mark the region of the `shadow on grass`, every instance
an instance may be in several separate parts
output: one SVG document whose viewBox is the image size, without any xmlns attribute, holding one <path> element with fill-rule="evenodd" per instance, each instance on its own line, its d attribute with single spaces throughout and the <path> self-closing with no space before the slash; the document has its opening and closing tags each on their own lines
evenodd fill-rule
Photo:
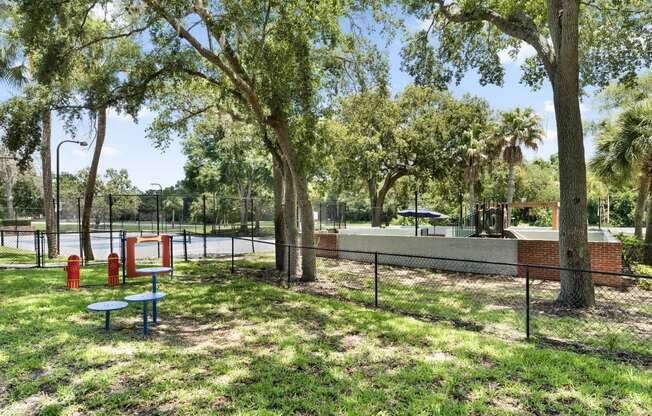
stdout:
<svg viewBox="0 0 652 416">
<path fill-rule="evenodd" d="M 643 413 L 652 406 L 650 371 L 591 357 L 523 343 L 501 341 L 494 337 L 425 322 L 387 312 L 367 309 L 335 300 L 286 290 L 228 273 L 229 262 L 179 264 L 176 279 L 160 279 L 161 289 L 170 295 L 159 307 L 161 323 L 146 340 L 141 336 L 139 307 L 130 308 L 114 316 L 115 332 L 104 334 L 99 317 L 82 311 L 86 304 L 98 298 L 116 297 L 148 287 L 148 282 L 125 290 L 100 288 L 70 292 L 60 290 L 60 276 L 46 273 L 32 277 L 32 293 L 25 291 L 26 279 L 10 279 L 0 292 L 9 309 L 0 318 L 0 368 L 3 374 L 0 405 L 19 414 L 39 412 L 203 414 L 275 413 L 280 414 L 424 414 L 578 413 L 582 414 Z M 88 272 L 87 281 L 104 279 L 103 269 Z"/>
</svg>

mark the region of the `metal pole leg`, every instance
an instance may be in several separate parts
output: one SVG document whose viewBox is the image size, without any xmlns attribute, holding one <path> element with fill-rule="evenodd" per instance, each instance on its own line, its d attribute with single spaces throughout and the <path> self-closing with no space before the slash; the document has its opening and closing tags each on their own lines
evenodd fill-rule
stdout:
<svg viewBox="0 0 652 416">
<path fill-rule="evenodd" d="M 156 324 L 157 322 L 157 304 L 156 300 L 153 300 L 152 309 L 153 319 L 153 323 Z M 152 273 L 152 292 L 156 294 L 157 289 L 156 286 L 156 273 Z"/>
<path fill-rule="evenodd" d="M 105 314 L 105 330 L 108 331 L 109 331 L 110 325 L 110 311 L 106 311 Z"/>
<path fill-rule="evenodd" d="M 146 337 L 147 333 L 147 302 L 143 302 L 143 324 L 144 324 L 143 328 L 143 332 Z"/>
</svg>

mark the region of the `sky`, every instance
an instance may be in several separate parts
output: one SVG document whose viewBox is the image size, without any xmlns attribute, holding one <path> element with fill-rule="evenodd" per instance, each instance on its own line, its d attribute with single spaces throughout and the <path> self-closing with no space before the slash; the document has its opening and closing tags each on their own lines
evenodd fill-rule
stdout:
<svg viewBox="0 0 652 416">
<path fill-rule="evenodd" d="M 156 149 L 146 136 L 147 128 L 156 115 L 150 111 L 146 110 L 140 112 L 137 124 L 129 116 L 110 111 L 107 116 L 107 133 L 99 169 L 102 173 L 106 168 L 127 169 L 133 182 L 140 190 L 159 189 L 151 183 L 158 183 L 165 187 L 174 185 L 184 177 L 183 166 L 185 162 L 180 143 L 174 141 L 166 150 Z M 512 59 L 506 51 L 500 56 L 505 69 L 505 81 L 503 87 L 489 86 L 481 86 L 474 70 L 467 73 L 460 85 L 452 85 L 449 89 L 456 97 L 468 93 L 485 98 L 496 111 L 510 110 L 516 107 L 531 107 L 542 116 L 542 124 L 546 131 L 546 139 L 537 152 L 527 151 L 525 155 L 529 160 L 536 156 L 546 158 L 557 152 L 555 120 L 552 102 L 552 91 L 546 81 L 540 90 L 536 91 L 520 83 L 520 65 L 526 57 L 535 53 L 531 47 L 523 47 L 516 59 Z M 89 166 L 92 158 L 92 147 L 82 148 L 70 142 L 61 146 L 61 171 L 74 172 Z M 400 70 L 401 62 L 400 53 L 401 41 L 398 37 L 387 49 L 390 66 L 390 78 L 392 90 L 397 93 L 412 81 L 411 77 Z M 56 118 L 53 123 L 52 152 L 61 140 L 69 139 L 63 129 L 63 123 Z M 599 116 L 591 107 L 590 102 L 584 102 L 581 106 L 584 120 L 592 120 Z M 81 124 L 77 139 L 92 141 L 89 125 Z M 0 99 L 4 100 L 16 93 L 4 85 L 0 85 Z M 587 135 L 585 139 L 585 148 L 589 158 L 592 151 L 592 138 Z M 416 21 L 407 22 L 414 31 L 424 23 Z M 53 153 L 53 167 L 55 162 Z"/>
</svg>

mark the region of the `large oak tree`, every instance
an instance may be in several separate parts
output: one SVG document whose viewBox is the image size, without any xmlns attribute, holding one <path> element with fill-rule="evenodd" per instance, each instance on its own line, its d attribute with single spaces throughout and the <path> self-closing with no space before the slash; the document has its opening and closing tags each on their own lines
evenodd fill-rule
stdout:
<svg viewBox="0 0 652 416">
<path fill-rule="evenodd" d="M 573 270 L 591 268 L 590 255 L 587 238 L 587 203 L 585 149 L 579 99 L 583 88 L 591 85 L 604 86 L 614 77 L 625 81 L 633 79 L 639 69 L 652 63 L 652 8 L 646 0 L 629 0 L 614 2 L 607 0 L 488 1 L 466 0 L 402 0 L 407 12 L 430 23 L 430 27 L 415 34 L 403 51 L 404 65 L 419 83 L 432 83 L 443 85 L 453 80 L 459 81 L 468 69 L 477 68 L 480 74 L 480 83 L 502 84 L 504 69 L 500 64 L 498 52 L 508 50 L 514 53 L 528 44 L 536 53 L 523 64 L 523 83 L 539 88 L 545 78 L 552 87 L 557 128 L 560 171 L 560 265 Z M 589 307 L 595 302 L 591 274 L 569 270 L 561 272 L 561 290 L 557 301 L 564 305 L 574 307 Z M 433 34 L 437 36 L 437 42 L 430 41 Z"/>
</svg>

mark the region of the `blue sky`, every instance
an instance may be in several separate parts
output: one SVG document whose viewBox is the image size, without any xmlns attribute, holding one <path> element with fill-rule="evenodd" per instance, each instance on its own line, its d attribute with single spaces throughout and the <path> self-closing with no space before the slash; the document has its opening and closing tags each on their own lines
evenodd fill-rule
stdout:
<svg viewBox="0 0 652 416">
<path fill-rule="evenodd" d="M 150 189 L 153 182 L 168 186 L 173 185 L 184 177 L 183 167 L 185 158 L 181 151 L 180 143 L 174 142 L 165 150 L 156 149 L 146 137 L 146 129 L 156 115 L 147 110 L 140 113 L 137 125 L 129 116 L 110 111 L 107 120 L 107 135 L 100 165 L 100 173 L 107 168 L 127 169 L 135 185 L 142 190 Z M 552 106 L 552 91 L 546 82 L 539 91 L 534 91 L 520 83 L 520 65 L 525 57 L 534 52 L 527 47 L 522 49 L 515 61 L 505 53 L 501 57 L 506 70 L 504 87 L 488 86 L 480 86 L 476 73 L 472 71 L 467 74 L 460 85 L 450 87 L 451 92 L 457 96 L 469 93 L 483 97 L 488 100 L 493 109 L 499 111 L 528 106 L 532 108 L 542 116 L 543 125 L 546 130 L 546 140 L 535 155 L 546 158 L 557 151 L 555 121 Z M 92 148 L 83 149 L 73 144 L 64 144 L 61 151 L 61 165 L 63 171 L 73 172 L 88 166 L 91 160 Z M 401 42 L 398 38 L 388 49 L 391 70 L 390 75 L 392 90 L 398 92 L 411 82 L 411 78 L 400 70 L 400 55 Z M 68 138 L 65 134 L 60 120 L 55 120 L 53 128 L 53 150 L 59 141 Z M 591 109 L 590 102 L 584 102 L 582 106 L 584 120 L 593 119 L 599 115 Z M 81 124 L 79 128 L 78 139 L 83 140 L 89 139 L 89 126 Z M 5 99 L 15 93 L 5 86 L 0 86 L 0 99 Z M 587 135 L 585 142 L 587 157 L 592 153 L 592 140 Z M 530 158 L 535 156 L 534 152 L 528 152 L 525 157 Z M 418 27 L 419 22 L 412 22 L 414 27 Z"/>
</svg>

